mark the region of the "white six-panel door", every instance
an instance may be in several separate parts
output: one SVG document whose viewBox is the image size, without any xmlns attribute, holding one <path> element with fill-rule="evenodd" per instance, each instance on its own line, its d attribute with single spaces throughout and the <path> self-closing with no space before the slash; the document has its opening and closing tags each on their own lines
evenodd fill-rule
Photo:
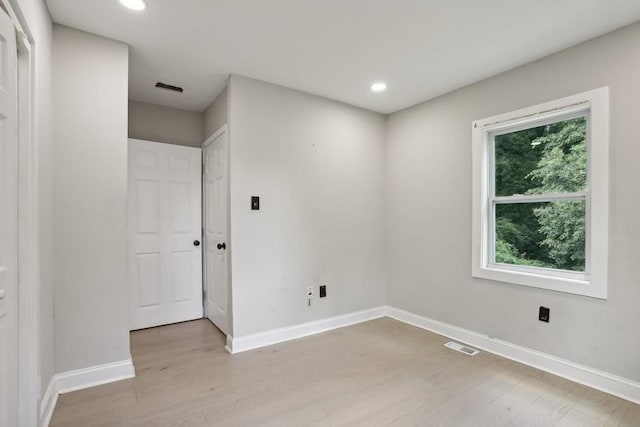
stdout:
<svg viewBox="0 0 640 427">
<path fill-rule="evenodd" d="M 228 207 L 227 200 L 228 183 L 227 178 L 227 143 L 226 132 L 223 131 L 211 142 L 204 148 L 204 199 L 205 207 L 204 211 L 205 265 L 205 281 L 206 297 L 205 301 L 207 317 L 225 334 L 229 334 L 229 324 L 228 301 L 229 295 L 228 272 L 228 263 L 229 243 L 227 239 L 227 211 Z"/>
<path fill-rule="evenodd" d="M 11 19 L 0 8 L 0 427 L 12 427 L 17 425 L 18 405 L 18 298 L 17 265 L 17 136 L 16 132 L 17 114 L 17 78 L 16 74 L 17 58 L 15 30 Z"/>
<path fill-rule="evenodd" d="M 201 149 L 130 139 L 128 157 L 129 263 L 130 301 L 130 324 L 132 330 L 195 319 L 203 317 L 202 286 L 201 217 L 201 168 L 202 164 Z"/>
</svg>

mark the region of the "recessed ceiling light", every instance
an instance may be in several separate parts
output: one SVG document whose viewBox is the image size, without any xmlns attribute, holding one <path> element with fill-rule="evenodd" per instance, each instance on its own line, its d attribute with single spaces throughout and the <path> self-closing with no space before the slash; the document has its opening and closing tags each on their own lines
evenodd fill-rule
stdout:
<svg viewBox="0 0 640 427">
<path fill-rule="evenodd" d="M 381 92 L 385 90 L 386 90 L 387 87 L 385 83 L 379 82 L 372 84 L 370 88 L 371 88 L 372 91 L 377 92 Z"/>
<path fill-rule="evenodd" d="M 138 11 L 142 11 L 146 8 L 146 4 L 144 0 L 119 0 L 122 5 L 132 10 Z"/>
</svg>

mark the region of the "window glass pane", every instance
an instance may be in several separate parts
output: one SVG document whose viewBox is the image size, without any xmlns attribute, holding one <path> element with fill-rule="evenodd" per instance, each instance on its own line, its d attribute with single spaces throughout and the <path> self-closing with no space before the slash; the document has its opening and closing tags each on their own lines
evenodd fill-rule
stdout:
<svg viewBox="0 0 640 427">
<path fill-rule="evenodd" d="M 552 202 L 495 204 L 495 261 L 499 263 L 577 271 L 585 271 L 585 200 L 562 200 Z"/>
<path fill-rule="evenodd" d="M 581 117 L 500 135 L 494 136 L 495 174 L 495 196 L 509 196 L 517 194 L 535 194 L 569 192 L 580 192 L 586 190 L 586 117 Z"/>
</svg>

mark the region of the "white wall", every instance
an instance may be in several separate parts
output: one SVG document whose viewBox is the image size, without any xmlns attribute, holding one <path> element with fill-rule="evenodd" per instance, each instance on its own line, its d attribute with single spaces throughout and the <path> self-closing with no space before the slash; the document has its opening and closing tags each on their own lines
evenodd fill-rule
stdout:
<svg viewBox="0 0 640 427">
<path fill-rule="evenodd" d="M 203 123 L 204 117 L 203 113 L 172 108 L 130 100 L 129 104 L 128 134 L 130 138 L 195 147 L 201 147 L 203 140 Z"/>
<path fill-rule="evenodd" d="M 326 99 L 246 78 L 232 76 L 230 83 L 231 179 L 231 231 L 234 337 L 301 323 L 378 306 L 385 302 L 385 271 L 383 253 L 383 198 L 384 116 Z M 327 285 L 328 298 L 314 300 L 311 307 L 307 307 L 306 288 L 313 285 L 316 295 L 320 284 Z M 250 211 L 250 196 L 261 196 L 261 211 Z"/>
<path fill-rule="evenodd" d="M 53 220 L 55 312 L 55 337 L 56 371 L 62 372 L 129 358 L 127 261 L 127 134 L 128 68 L 128 47 L 124 44 L 56 25 L 53 32 Z"/>
<path fill-rule="evenodd" d="M 41 397 L 55 372 L 53 312 L 52 261 L 52 170 L 51 147 L 51 71 L 52 25 L 48 10 L 43 0 L 19 0 L 18 5 L 27 23 L 29 30 L 34 38 L 35 54 L 34 62 L 35 72 L 35 91 L 34 95 L 35 113 L 35 132 L 39 161 L 39 194 L 40 264 L 40 360 Z"/>
<path fill-rule="evenodd" d="M 637 331 L 640 320 L 640 229 L 637 224 L 640 205 L 640 170 L 637 165 L 640 154 L 640 122 L 636 119 L 640 94 L 640 23 L 626 28 L 393 115 L 388 118 L 388 180 L 386 204 L 389 240 L 389 303 L 394 306 L 632 379 L 640 381 L 640 342 Z M 605 301 L 471 278 L 471 121 L 606 85 L 611 87 L 611 174 L 609 299 Z M 538 305 L 551 307 L 551 322 L 547 324 L 537 321 Z"/>
<path fill-rule="evenodd" d="M 204 112 L 204 141 L 212 135 L 225 124 L 227 124 L 228 118 L 228 106 L 229 100 L 228 91 L 228 87 L 225 88 Z"/>
</svg>

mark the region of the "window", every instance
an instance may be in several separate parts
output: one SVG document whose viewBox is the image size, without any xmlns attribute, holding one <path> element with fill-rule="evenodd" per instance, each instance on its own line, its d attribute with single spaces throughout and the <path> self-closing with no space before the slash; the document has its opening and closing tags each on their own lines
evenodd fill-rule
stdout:
<svg viewBox="0 0 640 427">
<path fill-rule="evenodd" d="M 473 260 L 472 273 L 475 277 L 601 298 L 607 298 L 608 215 L 608 87 L 473 122 Z"/>
</svg>

